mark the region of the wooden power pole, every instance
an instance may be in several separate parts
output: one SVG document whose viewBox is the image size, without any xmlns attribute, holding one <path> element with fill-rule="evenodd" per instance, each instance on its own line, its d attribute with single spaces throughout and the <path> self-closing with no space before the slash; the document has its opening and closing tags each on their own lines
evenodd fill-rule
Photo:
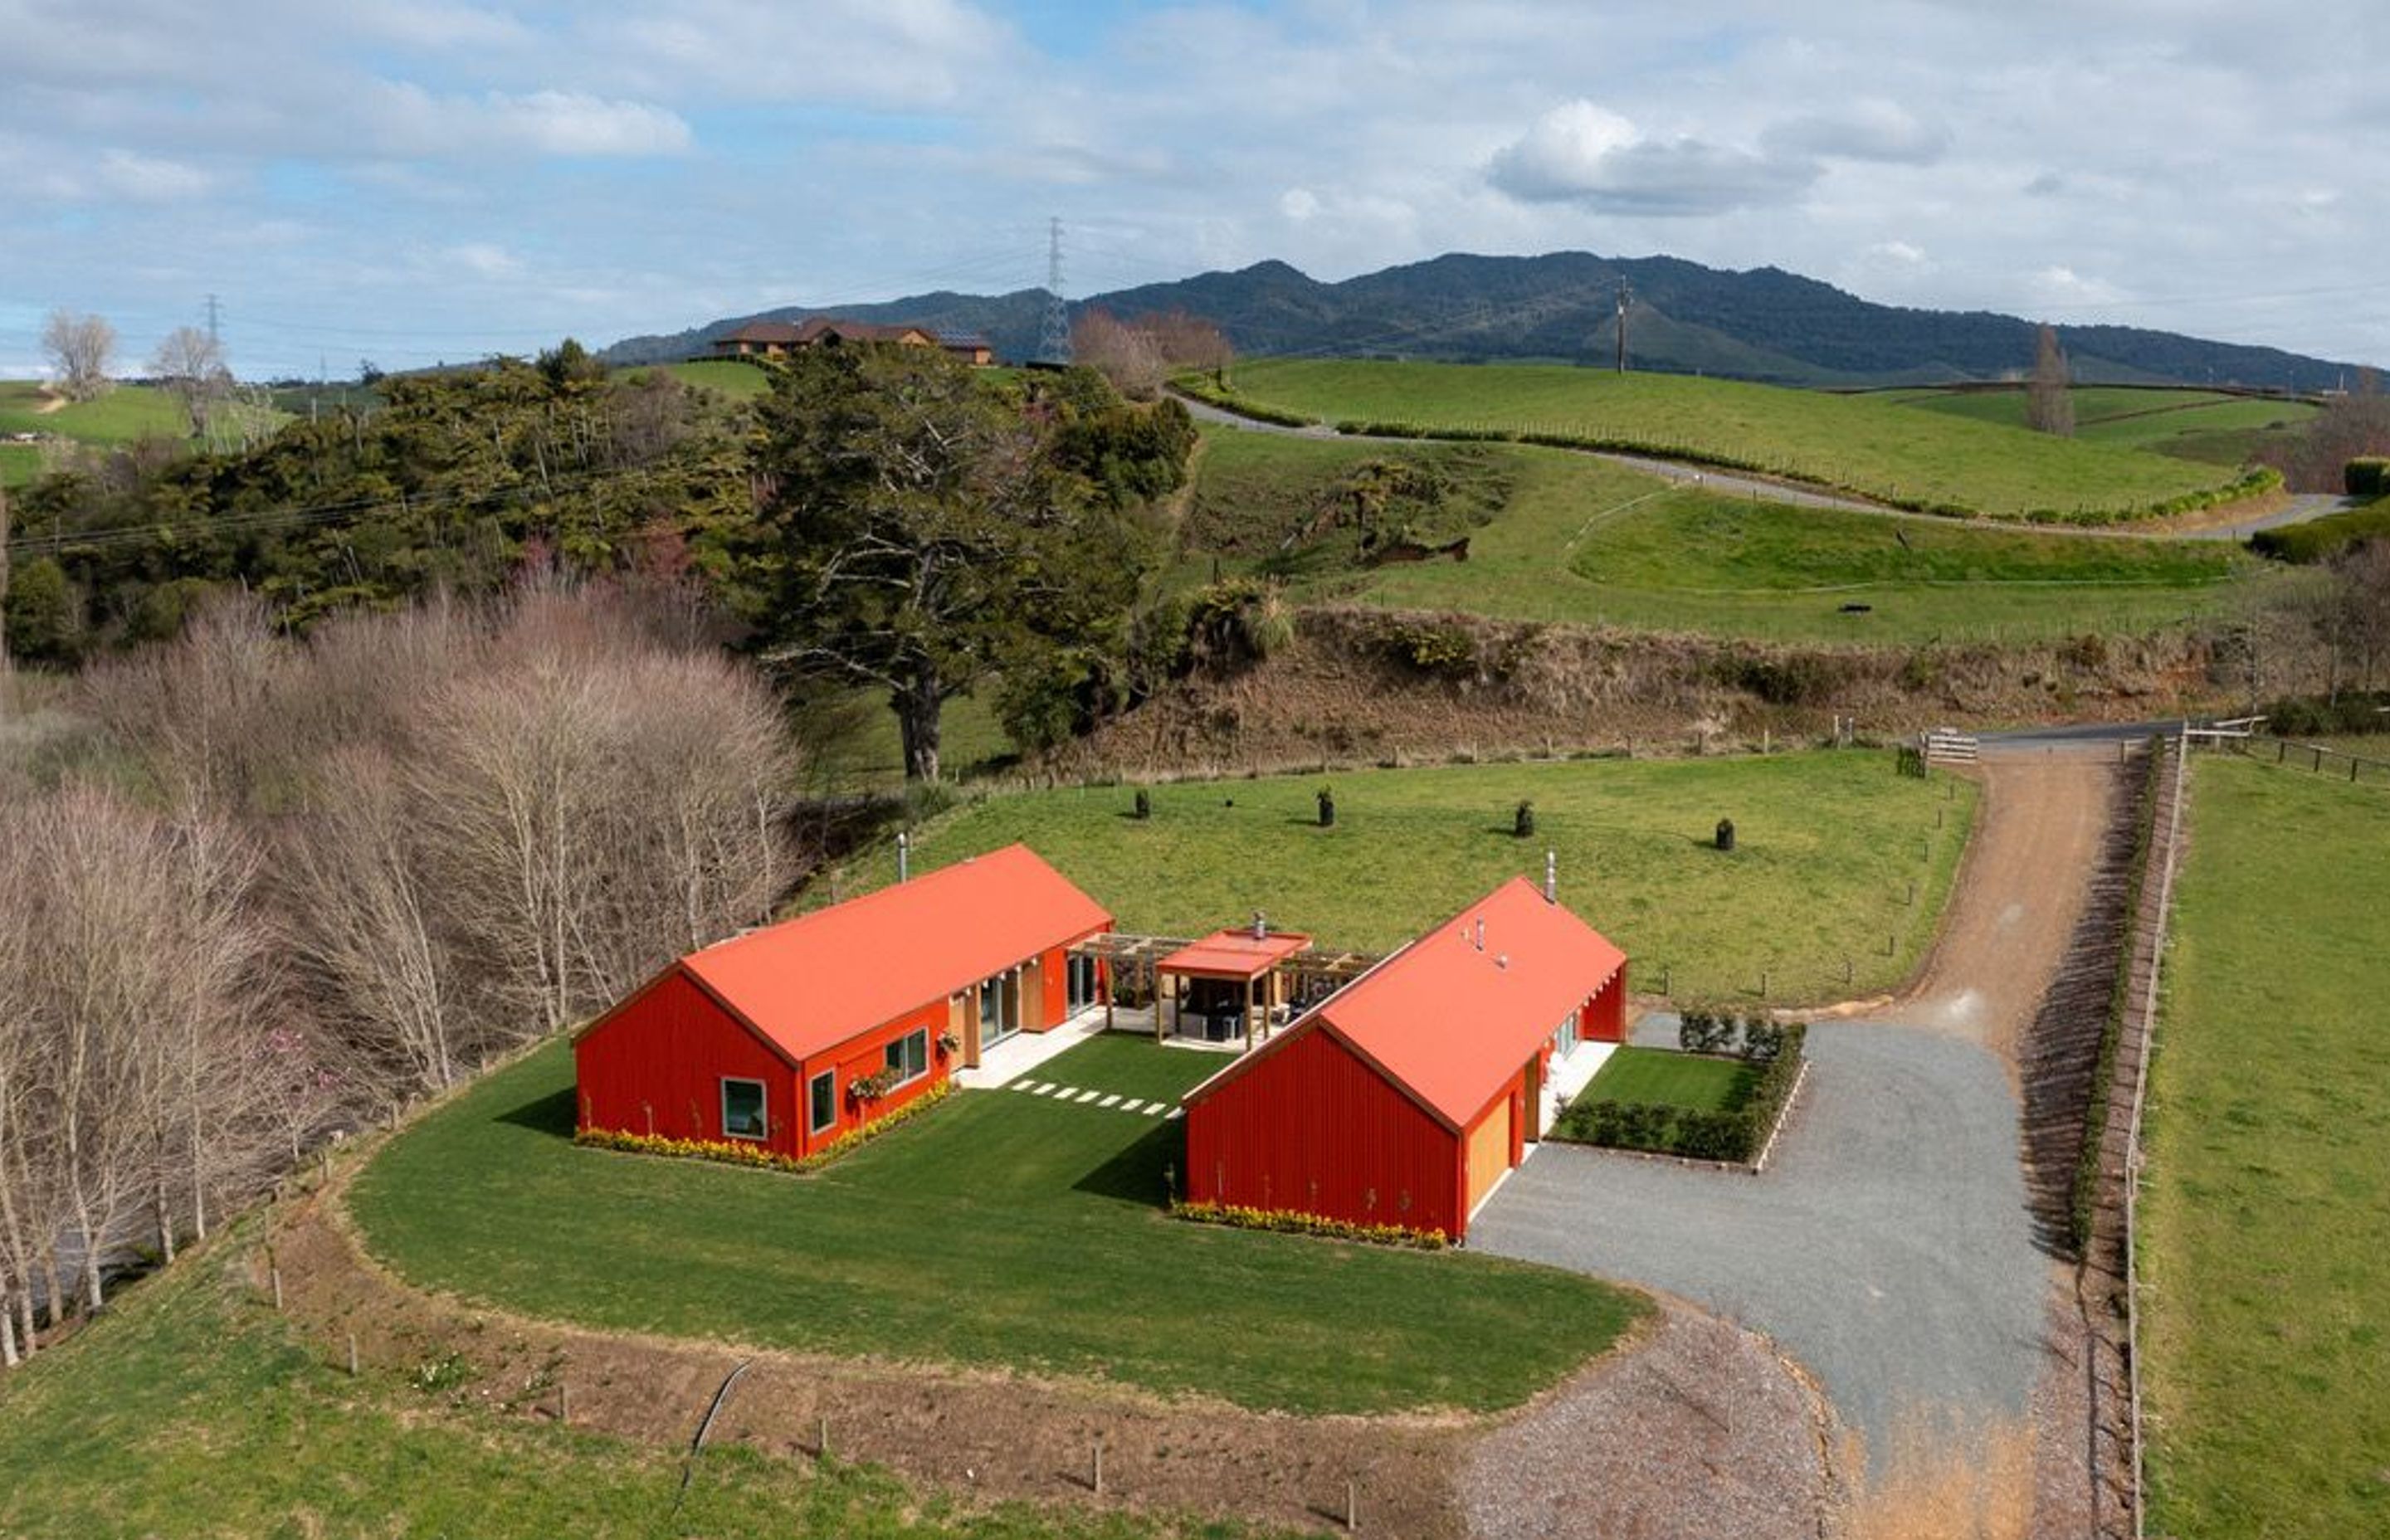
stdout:
<svg viewBox="0 0 2390 1540">
<path fill-rule="evenodd" d="M 1625 374 L 1627 366 L 1627 322 L 1629 303 L 1629 290 L 1626 282 L 1622 277 L 1617 290 L 1616 310 L 1616 373 Z"/>
</svg>

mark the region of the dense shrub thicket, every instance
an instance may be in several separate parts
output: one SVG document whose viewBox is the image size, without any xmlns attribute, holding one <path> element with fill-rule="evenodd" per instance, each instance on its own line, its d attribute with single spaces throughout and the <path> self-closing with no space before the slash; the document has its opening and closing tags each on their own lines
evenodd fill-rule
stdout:
<svg viewBox="0 0 2390 1540">
<path fill-rule="evenodd" d="M 2353 545 L 2376 538 L 2390 538 L 2390 496 L 2364 506 L 2303 522 L 2255 532 L 2249 545 L 2257 554 L 2293 564 L 2309 565 L 2323 562 Z"/>
</svg>

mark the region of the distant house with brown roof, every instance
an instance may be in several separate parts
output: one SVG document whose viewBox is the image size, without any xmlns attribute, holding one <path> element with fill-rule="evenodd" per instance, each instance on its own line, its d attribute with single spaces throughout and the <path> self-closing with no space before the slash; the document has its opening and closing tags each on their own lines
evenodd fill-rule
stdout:
<svg viewBox="0 0 2390 1540">
<path fill-rule="evenodd" d="M 907 325 L 883 325 L 817 316 L 801 323 L 764 320 L 751 321 L 710 342 L 712 358 L 780 358 L 814 347 L 863 343 L 939 347 L 976 366 L 994 363 L 993 351 L 983 338 L 968 335 L 943 335 L 924 327 Z"/>
</svg>

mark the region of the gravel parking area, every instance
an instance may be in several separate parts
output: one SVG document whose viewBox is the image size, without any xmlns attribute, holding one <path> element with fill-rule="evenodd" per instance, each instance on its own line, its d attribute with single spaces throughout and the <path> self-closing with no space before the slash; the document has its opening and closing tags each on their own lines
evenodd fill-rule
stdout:
<svg viewBox="0 0 2390 1540">
<path fill-rule="evenodd" d="M 1695 1170 L 1555 1143 L 1541 1145 L 1471 1225 L 1471 1246 L 1654 1287 L 1765 1334 L 1818 1378 L 1844 1423 L 1863 1440 L 1868 1473 L 1877 1476 L 1903 1445 L 2023 1420 L 2044 1362 L 2046 1262 L 2036 1251 L 2017 1151 L 2018 1106 L 2003 1064 L 1988 1048 L 1958 1036 L 1873 1022 L 1819 1022 L 1810 1029 L 1811 1081 L 1768 1172 L 1756 1177 Z"/>
<path fill-rule="evenodd" d="M 1814 1540 L 1834 1533 L 1845 1494 L 1836 1465 L 1844 1451 L 1831 1411 L 1815 1387 L 1751 1332 L 1665 1300 L 1660 1316 L 1630 1351 L 1596 1364 L 1476 1445 L 1460 1472 L 1458 1493 L 1471 1534 L 1477 1540 Z M 1687 1502 L 1688 1483 L 1698 1483 L 1700 1502 Z"/>
</svg>

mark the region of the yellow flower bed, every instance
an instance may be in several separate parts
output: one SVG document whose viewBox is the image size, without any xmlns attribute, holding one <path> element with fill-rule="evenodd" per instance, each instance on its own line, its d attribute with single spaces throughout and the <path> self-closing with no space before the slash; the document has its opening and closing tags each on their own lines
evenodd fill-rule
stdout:
<svg viewBox="0 0 2390 1540">
<path fill-rule="evenodd" d="M 943 1082 L 893 1112 L 849 1132 L 802 1159 L 789 1156 L 754 1142 L 687 1138 L 610 1130 L 582 1130 L 575 1134 L 575 1144 L 589 1148 L 679 1159 L 705 1160 L 728 1164 L 801 1174 L 819 1169 L 938 1104 L 952 1093 L 952 1082 Z"/>
<path fill-rule="evenodd" d="M 1193 1222 L 1429 1250 L 1442 1250 L 1450 1244 L 1449 1238 L 1439 1228 L 1420 1229 L 1398 1225 L 1343 1221 L 1299 1211 L 1269 1209 L 1201 1200 L 1174 1203 L 1173 1215 Z"/>
</svg>

